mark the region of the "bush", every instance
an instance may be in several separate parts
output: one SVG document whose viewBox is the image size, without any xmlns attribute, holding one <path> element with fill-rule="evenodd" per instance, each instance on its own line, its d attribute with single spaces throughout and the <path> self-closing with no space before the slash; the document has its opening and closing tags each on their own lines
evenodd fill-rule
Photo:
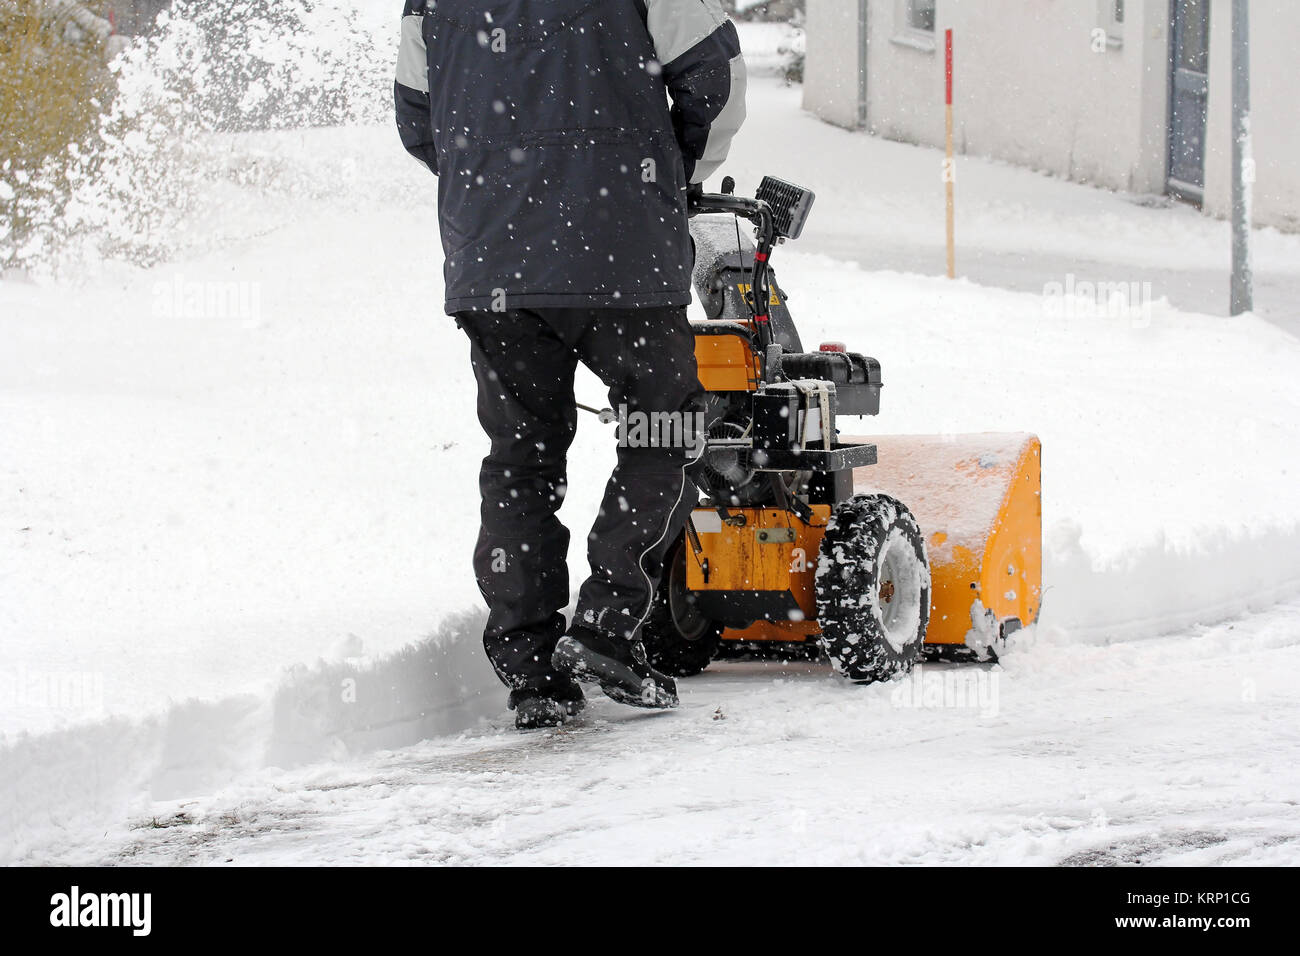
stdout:
<svg viewBox="0 0 1300 956">
<path fill-rule="evenodd" d="M 0 136 L 17 146 L 0 164 L 0 266 L 52 271 L 87 256 L 116 256 L 146 266 L 166 257 L 185 240 L 186 219 L 213 182 L 231 166 L 217 157 L 216 133 L 390 120 L 392 37 L 380 38 L 357 26 L 356 11 L 344 0 L 180 0 L 159 16 L 155 32 L 135 40 L 105 69 L 102 42 L 93 53 L 66 48 L 36 14 L 37 0 L 0 0 L 28 11 L 5 27 L 5 61 L 0 64 L 0 110 Z"/>
<path fill-rule="evenodd" d="M 96 150 L 102 112 L 111 106 L 115 86 L 105 62 L 106 52 L 100 39 L 81 30 L 65 15 L 52 15 L 48 6 L 35 0 L 8 0 L 0 5 L 0 268 L 21 267 L 48 258 L 67 236 L 63 223 L 68 204 L 79 182 L 81 157 Z"/>
</svg>

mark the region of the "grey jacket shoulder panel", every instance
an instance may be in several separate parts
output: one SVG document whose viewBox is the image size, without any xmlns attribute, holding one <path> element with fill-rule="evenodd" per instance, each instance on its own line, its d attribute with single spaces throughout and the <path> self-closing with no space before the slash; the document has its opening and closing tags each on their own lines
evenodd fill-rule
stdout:
<svg viewBox="0 0 1300 956">
<path fill-rule="evenodd" d="M 423 35 L 423 23 L 426 0 L 406 0 L 401 23 L 401 33 L 397 57 L 394 96 L 397 126 L 403 147 L 436 174 L 438 170 L 436 154 L 433 143 L 429 101 L 427 50 Z"/>
</svg>

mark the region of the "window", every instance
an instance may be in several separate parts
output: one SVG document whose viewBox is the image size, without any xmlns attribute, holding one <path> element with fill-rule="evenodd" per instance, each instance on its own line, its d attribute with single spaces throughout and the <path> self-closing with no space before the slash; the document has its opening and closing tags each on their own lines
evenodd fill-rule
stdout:
<svg viewBox="0 0 1300 956">
<path fill-rule="evenodd" d="M 936 0 L 905 0 L 906 28 L 912 31 L 933 34 L 935 29 L 935 12 Z M 1122 7 L 1122 0 L 1117 0 L 1118 4 Z"/>
<path fill-rule="evenodd" d="M 897 0 L 897 10 L 895 34 L 892 38 L 894 42 L 925 51 L 933 52 L 935 48 L 936 14 L 936 0 Z"/>
<path fill-rule="evenodd" d="M 1098 27 L 1104 31 L 1107 44 L 1111 46 L 1118 46 L 1122 44 L 1125 13 L 1125 0 L 1098 0 L 1099 9 L 1098 14 Z"/>
</svg>

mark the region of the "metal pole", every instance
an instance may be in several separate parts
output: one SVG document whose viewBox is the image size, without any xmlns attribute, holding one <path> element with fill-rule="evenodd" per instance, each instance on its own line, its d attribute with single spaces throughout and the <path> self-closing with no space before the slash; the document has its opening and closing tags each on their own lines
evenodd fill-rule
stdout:
<svg viewBox="0 0 1300 956">
<path fill-rule="evenodd" d="M 859 0 L 858 9 L 858 54 L 857 125 L 859 129 L 867 129 L 868 85 L 868 0 Z"/>
<path fill-rule="evenodd" d="M 955 278 L 954 189 L 955 170 L 953 162 L 953 29 L 945 29 L 945 152 L 944 175 L 946 199 L 946 256 L 947 278 Z"/>
<path fill-rule="evenodd" d="M 1232 0 L 1232 136 L 1233 140 L 1232 163 L 1232 265 L 1230 315 L 1236 315 L 1253 310 L 1253 278 L 1250 251 L 1251 193 L 1254 175 L 1251 140 L 1249 93 L 1248 0 Z"/>
</svg>

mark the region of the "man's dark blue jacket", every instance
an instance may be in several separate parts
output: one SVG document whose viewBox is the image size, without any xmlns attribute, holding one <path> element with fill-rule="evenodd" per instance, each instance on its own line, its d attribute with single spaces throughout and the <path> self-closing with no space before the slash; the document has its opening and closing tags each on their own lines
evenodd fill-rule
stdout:
<svg viewBox="0 0 1300 956">
<path fill-rule="evenodd" d="M 445 256 L 446 312 L 553 307 L 626 308 L 688 304 L 690 297 L 691 253 L 685 210 L 687 183 L 701 183 L 725 160 L 732 137 L 744 119 L 746 73 L 736 31 L 717 0 L 406 0 L 395 88 L 397 123 L 404 147 L 438 175 L 441 235 Z"/>
</svg>

